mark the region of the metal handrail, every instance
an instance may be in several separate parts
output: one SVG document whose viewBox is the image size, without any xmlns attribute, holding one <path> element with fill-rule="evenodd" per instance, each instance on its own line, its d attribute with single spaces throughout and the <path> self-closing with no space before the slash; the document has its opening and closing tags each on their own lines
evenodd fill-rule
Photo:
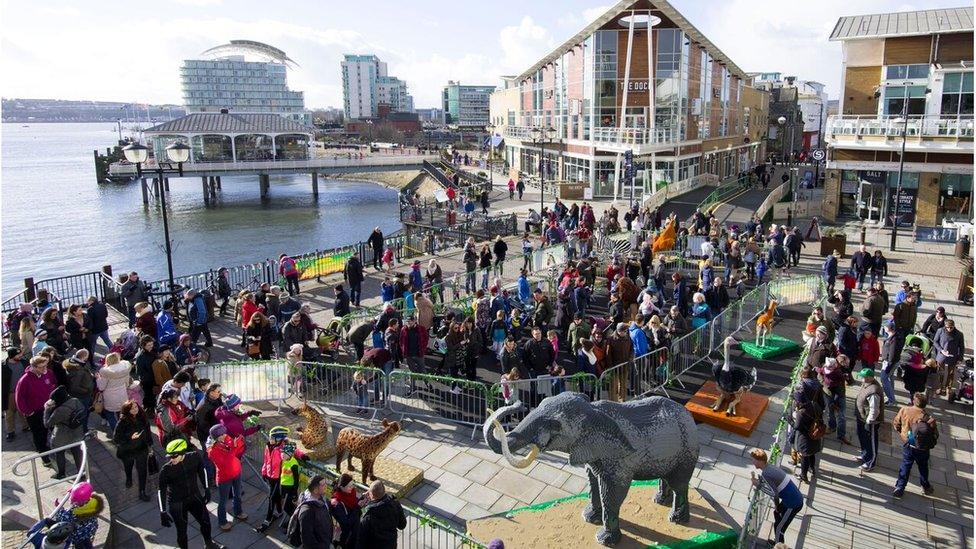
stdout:
<svg viewBox="0 0 976 549">
<path fill-rule="evenodd" d="M 12 467 L 12 473 L 16 476 L 27 476 L 19 469 L 23 464 L 30 462 L 39 519 L 44 518 L 43 503 L 40 492 L 43 489 L 67 482 L 71 484 L 69 491 L 84 478 L 91 478 L 90 474 L 86 440 L 83 440 L 43 452 L 23 457 L 15 461 Z M 82 463 L 73 479 L 65 478 L 52 480 L 42 484 L 39 481 L 36 460 L 45 457 L 68 450 L 80 445 L 82 453 Z M 68 498 L 64 497 L 50 515 L 54 514 L 64 506 Z"/>
<path fill-rule="evenodd" d="M 318 158 L 302 160 L 270 160 L 229 162 L 225 161 L 211 162 L 191 162 L 183 164 L 184 172 L 203 171 L 250 171 L 264 169 L 295 169 L 360 167 L 381 166 L 414 165 L 419 164 L 424 160 L 437 160 L 437 154 L 428 155 L 393 155 L 385 157 L 368 156 L 362 159 L 334 158 Z M 110 165 L 110 174 L 136 174 L 137 170 L 135 165 L 125 162 L 117 162 Z M 144 171 L 154 169 L 156 165 L 155 160 L 149 160 L 141 166 Z"/>
</svg>

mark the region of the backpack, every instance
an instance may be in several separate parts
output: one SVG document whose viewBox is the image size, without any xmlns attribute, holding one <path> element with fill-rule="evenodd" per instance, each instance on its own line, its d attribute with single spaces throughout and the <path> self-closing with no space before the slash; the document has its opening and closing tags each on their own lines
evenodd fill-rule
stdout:
<svg viewBox="0 0 976 549">
<path fill-rule="evenodd" d="M 302 547 L 302 537 L 300 516 L 301 510 L 309 505 L 309 501 L 304 501 L 298 506 L 289 519 L 287 530 L 287 541 L 294 547 Z"/>
<path fill-rule="evenodd" d="M 66 420 L 65 423 L 66 427 L 70 429 L 77 429 L 83 425 L 88 415 L 88 410 L 82 407 L 73 412 Z"/>
<path fill-rule="evenodd" d="M 938 440 L 938 435 L 936 431 L 929 422 L 930 416 L 924 414 L 920 420 L 912 424 L 908 434 L 909 444 L 914 446 L 920 450 L 930 450 L 935 447 Z"/>
</svg>

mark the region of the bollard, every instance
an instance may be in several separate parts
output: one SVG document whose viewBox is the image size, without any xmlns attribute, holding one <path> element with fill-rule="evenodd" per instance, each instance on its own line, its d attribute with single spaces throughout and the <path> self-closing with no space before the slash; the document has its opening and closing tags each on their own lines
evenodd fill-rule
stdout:
<svg viewBox="0 0 976 549">
<path fill-rule="evenodd" d="M 859 235 L 859 239 L 860 245 L 865 245 L 866 241 L 866 228 L 863 224 L 860 228 Z"/>
<path fill-rule="evenodd" d="M 32 277 L 24 278 L 24 284 L 26 292 L 25 295 L 25 302 L 33 302 L 36 298 L 34 279 Z"/>
</svg>

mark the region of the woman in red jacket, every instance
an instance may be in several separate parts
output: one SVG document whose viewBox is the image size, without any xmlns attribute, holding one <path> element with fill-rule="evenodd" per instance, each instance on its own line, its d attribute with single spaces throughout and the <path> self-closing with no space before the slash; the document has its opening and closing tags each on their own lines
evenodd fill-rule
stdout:
<svg viewBox="0 0 976 549">
<path fill-rule="evenodd" d="M 859 351 L 858 358 L 861 362 L 861 368 L 869 368 L 873 369 L 880 358 L 880 348 L 879 341 L 869 328 L 865 328 L 859 339 Z"/>
<path fill-rule="evenodd" d="M 357 492 L 352 476 L 345 472 L 334 482 L 331 500 L 332 513 L 340 528 L 339 547 L 356 547 L 355 534 L 361 518 L 361 497 Z"/>
<path fill-rule="evenodd" d="M 224 426 L 218 424 L 212 427 L 207 442 L 207 454 L 215 467 L 215 480 L 218 490 L 217 518 L 221 530 L 228 531 L 234 524 L 227 521 L 227 499 L 233 496 L 233 517 L 242 522 L 249 517 L 243 513 L 241 494 L 241 464 L 240 457 L 245 451 L 244 438 L 239 436 L 235 437 L 230 436 Z"/>
<path fill-rule="evenodd" d="M 193 412 L 179 400 L 179 390 L 170 388 L 160 394 L 155 420 L 161 445 L 165 448 L 169 442 L 178 438 L 184 438 L 189 442 L 191 437 L 195 430 L 195 426 L 193 418 Z"/>
<path fill-rule="evenodd" d="M 259 311 L 259 307 L 256 303 L 256 299 L 254 293 L 249 292 L 245 295 L 241 310 L 241 328 L 246 329 L 253 314 Z"/>
</svg>

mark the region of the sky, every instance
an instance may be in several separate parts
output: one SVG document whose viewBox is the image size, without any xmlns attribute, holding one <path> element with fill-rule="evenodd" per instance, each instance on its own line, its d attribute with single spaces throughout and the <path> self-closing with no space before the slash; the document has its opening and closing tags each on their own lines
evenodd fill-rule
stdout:
<svg viewBox="0 0 976 549">
<path fill-rule="evenodd" d="M 183 59 L 197 58 L 202 51 L 235 38 L 266 42 L 283 50 L 301 66 L 288 72 L 289 88 L 305 92 L 306 108 L 342 106 L 340 61 L 344 53 L 373 53 L 388 63 L 390 75 L 406 80 L 418 108 L 439 106 L 441 89 L 449 79 L 468 84 L 499 84 L 501 75 L 519 74 L 613 5 L 609 0 L 495 0 L 491 2 L 414 0 L 365 2 L 319 2 L 235 0 L 166 0 L 162 2 L 43 0 L 0 0 L 0 60 L 4 82 L 0 90 L 5 98 L 41 98 L 182 104 L 178 69 Z M 837 97 L 841 68 L 841 44 L 826 40 L 839 16 L 964 6 L 965 0 L 890 1 L 886 0 L 821 0 L 817 2 L 780 0 L 672 0 L 672 5 L 745 71 L 778 72 L 824 83 L 829 96 Z"/>
</svg>

